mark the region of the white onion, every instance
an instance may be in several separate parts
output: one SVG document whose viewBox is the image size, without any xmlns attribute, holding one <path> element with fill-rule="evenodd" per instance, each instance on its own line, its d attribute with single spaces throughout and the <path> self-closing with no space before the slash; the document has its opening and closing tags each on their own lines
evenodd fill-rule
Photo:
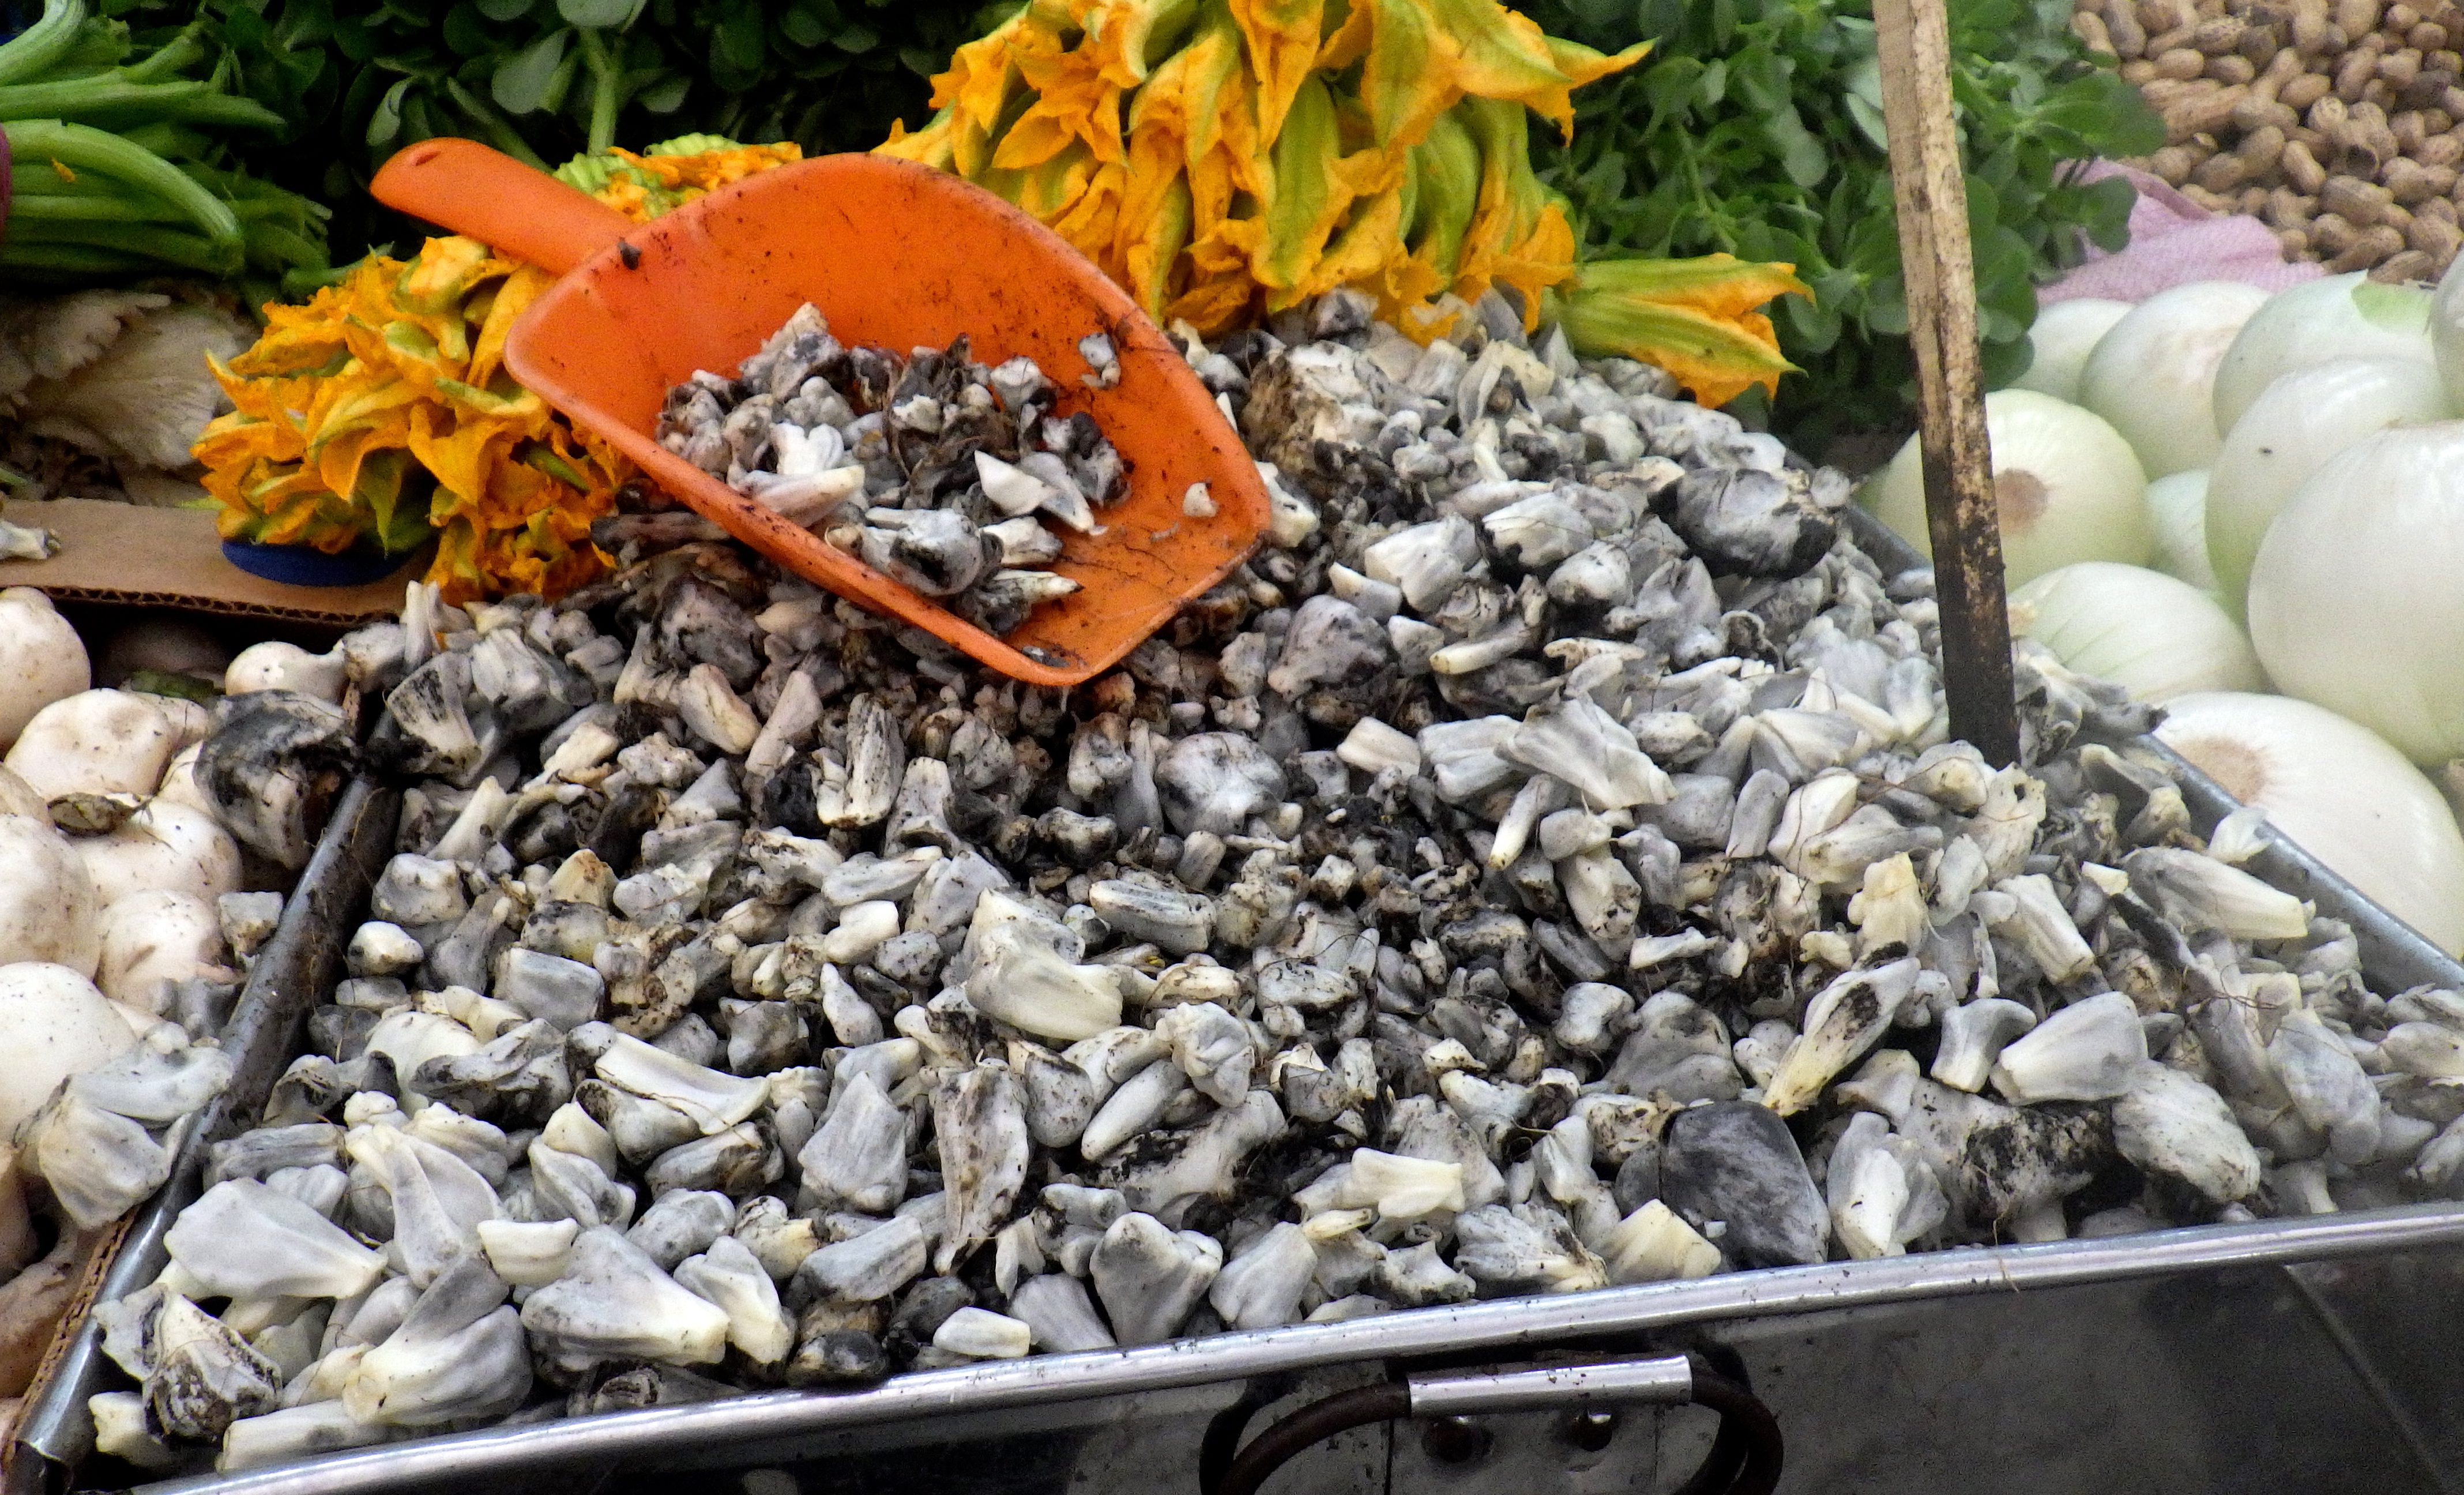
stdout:
<svg viewBox="0 0 2464 1495">
<path fill-rule="evenodd" d="M 2145 479 L 2127 444 L 2104 421 L 2084 409 L 2033 391 L 2007 388 L 1988 395 L 1986 405 L 2007 581 L 2013 587 L 2068 563 L 2098 560 L 2142 564 L 2153 554 L 2154 529 L 2145 499 Z M 1868 488 L 1867 497 L 1877 517 L 1920 552 L 1930 557 L 1918 439 L 1912 435 Z"/>
<path fill-rule="evenodd" d="M 2210 479 L 2208 470 L 2197 470 L 2163 477 L 2147 485 L 2146 499 L 2156 533 L 2156 545 L 2151 564 L 2159 570 L 2213 596 L 2218 588 L 2209 557 L 2206 537 L 2206 510 Z"/>
<path fill-rule="evenodd" d="M 2084 562 L 2053 571 L 2014 592 L 2010 602 L 2013 631 L 2046 645 L 2071 669 L 2117 683 L 2144 701 L 2160 702 L 2193 692 L 2264 690 L 2264 678 L 2246 636 L 2213 600 L 2190 583 L 2150 569 L 2107 562 Z"/>
<path fill-rule="evenodd" d="M 2382 738 L 2331 712 L 2289 697 L 2219 693 L 2183 696 L 2171 701 L 2155 736 L 2214 779 L 2239 802 L 2261 808 L 2277 830 L 2446 952 L 2464 952 L 2464 841 L 2446 802 L 2432 783 Z"/>
<path fill-rule="evenodd" d="M 2104 418 L 2128 441 L 2150 478 L 2211 466 L 2222 436 L 2213 418 L 2212 387 L 2217 367 L 2242 327 L 2268 298 L 2266 292 L 2237 282 L 2205 281 L 2172 288 L 2148 298 L 2118 322 L 2097 345 L 2082 371 L 2079 403 Z"/>
<path fill-rule="evenodd" d="M 2464 754 L 2464 421 L 2380 431 L 2331 459 L 2294 495 L 2266 534 L 2251 576 L 2248 608 L 2253 643 L 2278 689 L 2339 713 L 2376 732 L 2418 763 L 2440 763 Z"/>
<path fill-rule="evenodd" d="M 2400 358 L 2426 363 L 2431 360 L 2430 292 L 2415 286 L 2374 283 L 2362 271 L 2306 282 L 2277 294 L 2244 325 L 2216 371 L 2212 410 L 2218 430 L 2229 433 L 2271 384 L 2294 370 L 2341 358 Z"/>
<path fill-rule="evenodd" d="M 2078 402 L 2081 372 L 2097 342 L 2131 309 L 2131 302 L 2083 297 L 2053 303 L 2040 310 L 2028 335 L 2033 356 L 2028 370 L 2013 382 L 2011 387 L 2034 390 L 2070 403 Z"/>
<path fill-rule="evenodd" d="M 2434 361 L 2453 407 L 2464 414 L 2464 256 L 2459 256 L 2441 279 L 2433 295 L 2429 323 L 2429 336 Z"/>
<path fill-rule="evenodd" d="M 2365 437 L 2397 425 L 2435 422 L 2445 417 L 2445 399 L 2430 364 L 2389 357 L 2324 362 L 2285 374 L 2262 392 L 2226 438 L 2211 474 L 2206 518 L 2208 550 L 2220 599 L 2237 614 L 2241 609 L 2253 561 L 2270 524 L 2295 491 L 2332 457 Z"/>
</svg>

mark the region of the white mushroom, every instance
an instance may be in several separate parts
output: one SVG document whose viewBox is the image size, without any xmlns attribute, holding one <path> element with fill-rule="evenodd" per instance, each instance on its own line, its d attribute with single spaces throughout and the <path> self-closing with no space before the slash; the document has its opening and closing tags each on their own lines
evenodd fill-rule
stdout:
<svg viewBox="0 0 2464 1495">
<path fill-rule="evenodd" d="M 150 795 L 160 782 L 170 757 L 182 745 L 177 728 L 156 703 L 165 698 L 110 690 L 89 690 L 51 702 L 26 723 L 7 756 L 6 765 L 48 800 L 74 793 L 121 793 Z"/>
<path fill-rule="evenodd" d="M 249 646 L 232 658 L 224 672 L 223 689 L 227 696 L 270 690 L 291 691 L 330 702 L 341 702 L 347 681 L 347 664 L 341 647 L 320 655 L 283 641 L 266 641 Z"/>
<path fill-rule="evenodd" d="M 104 908 L 76 846 L 45 823 L 20 816 L 0 816 L 0 964 L 27 961 L 57 962 L 87 978 L 95 974 L 100 952 L 100 916 Z"/>
<path fill-rule="evenodd" d="M 240 887 L 241 868 L 237 844 L 210 815 L 178 803 L 156 799 L 109 834 L 78 838 L 74 846 L 97 896 L 104 909 L 140 890 L 181 891 L 209 905 Z"/>
<path fill-rule="evenodd" d="M 0 1067 L 0 1135 L 10 1134 L 46 1100 L 64 1078 L 95 1068 L 136 1045 L 137 1036 L 126 1019 L 78 972 L 62 964 L 20 962 L 0 966 L 0 1052 L 10 1057 Z"/>
<path fill-rule="evenodd" d="M 11 747 L 32 720 L 51 704 L 88 690 L 91 680 L 88 653 L 76 629 L 55 611 L 47 594 L 31 587 L 0 588 L 0 748 Z"/>
</svg>

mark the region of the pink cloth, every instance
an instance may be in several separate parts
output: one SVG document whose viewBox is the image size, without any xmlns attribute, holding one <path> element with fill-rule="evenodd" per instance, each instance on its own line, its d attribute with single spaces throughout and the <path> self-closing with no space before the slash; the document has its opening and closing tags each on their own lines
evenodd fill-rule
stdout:
<svg viewBox="0 0 2464 1495">
<path fill-rule="evenodd" d="M 2314 261 L 2285 262 L 2276 234 L 2255 217 L 2211 212 L 2148 172 L 2106 162 L 2096 162 L 2083 174 L 2088 182 L 2120 174 L 2139 191 L 2129 218 L 2130 243 L 2116 254 L 2089 249 L 2087 261 L 2038 292 L 2039 305 L 2074 298 L 2098 297 L 2135 302 L 2178 285 L 2210 280 L 2237 281 L 2275 291 L 2321 276 L 2325 271 Z"/>
</svg>

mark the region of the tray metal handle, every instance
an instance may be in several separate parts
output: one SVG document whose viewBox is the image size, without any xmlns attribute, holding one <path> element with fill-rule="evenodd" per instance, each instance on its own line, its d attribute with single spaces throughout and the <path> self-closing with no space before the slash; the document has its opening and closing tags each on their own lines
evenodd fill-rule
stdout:
<svg viewBox="0 0 2464 1495">
<path fill-rule="evenodd" d="M 1275 1471 L 1305 1449 L 1341 1431 L 1402 1418 L 1451 1418 L 1483 1414 L 1596 1408 L 1614 1403 L 1695 1404 L 1719 1413 L 1721 1426 L 1705 1461 L 1677 1495 L 1771 1495 L 1781 1472 L 1785 1445 L 1774 1415 L 1742 1384 L 1715 1371 L 1698 1356 L 1669 1355 L 1645 1360 L 1563 1365 L 1512 1372 L 1411 1375 L 1336 1393 L 1287 1415 L 1239 1450 L 1221 1472 L 1201 1471 L 1201 1495 L 1255 1495 Z"/>
</svg>

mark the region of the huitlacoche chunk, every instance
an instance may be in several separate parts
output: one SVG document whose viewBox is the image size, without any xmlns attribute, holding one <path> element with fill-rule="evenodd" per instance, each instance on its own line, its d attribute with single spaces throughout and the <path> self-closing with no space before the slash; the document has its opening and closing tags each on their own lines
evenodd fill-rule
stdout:
<svg viewBox="0 0 2464 1495">
<path fill-rule="evenodd" d="M 906 357 L 880 347 L 841 345 L 816 308 L 806 303 L 729 378 L 702 372 L 669 392 L 654 432 L 664 447 L 789 521 L 856 554 L 867 566 L 1000 635 L 1016 630 L 1035 607 L 1079 590 L 1078 582 L 1043 568 L 1063 558 L 1065 532 L 1100 532 L 1098 514 L 1127 495 L 1128 467 L 1089 414 L 1055 415 L 1056 385 L 1028 359 L 1017 356 L 993 368 L 977 362 L 963 335 L 945 349 L 917 348 Z M 1120 373 L 1104 334 L 1095 333 L 1081 346 L 1102 348 L 1110 377 L 1089 386 L 1111 388 Z M 697 688 L 700 715 L 726 717 L 725 700 L 705 682 Z M 724 746 L 689 713 L 685 718 L 704 739 Z"/>
<path fill-rule="evenodd" d="M 161 1282 L 97 1310 L 108 1354 L 143 1387 L 103 1412 L 113 1448 L 182 1459 L 223 1426 L 228 1469 L 465 1425 L 702 1400 L 734 1389 L 847 1387 L 968 1363 L 1741 1270 L 2451 1198 L 2463 1190 L 2464 998 L 2372 990 L 2356 933 L 2252 873 L 2246 825 L 2202 833 L 2164 766 L 2129 744 L 2149 713 L 2023 641 L 2013 652 L 2023 758 L 2003 767 L 1944 735 L 1938 605 L 1923 573 L 1888 578 L 1838 533 L 1848 485 L 1633 363 L 1579 360 L 1494 299 L 1424 348 L 1339 295 L 1184 355 L 1243 429 L 1271 500 L 1266 542 L 1111 671 L 1067 693 L 1023 687 L 665 515 L 619 513 L 600 541 L 618 568 L 570 598 L 446 605 L 425 587 L 355 647 L 384 715 L 363 756 L 406 783 L 395 842 L 303 1055 L 209 1160 Z M 946 605 L 998 632 L 1073 583 L 1049 569 L 1132 480 L 1067 381 L 957 349 L 847 348 L 803 312 L 732 377 L 698 376 L 663 413 L 671 446 L 752 499 L 933 589 L 974 568 Z M 218 1063 L 163 1039 L 63 1088 L 22 1145 L 58 1200 L 97 1216 L 152 1177 Z M 153 1373 L 143 1333 L 176 1294 L 189 1347 L 176 1375 Z"/>
<path fill-rule="evenodd" d="M 1808 1174 L 1802 1154 L 1780 1117 L 1763 1107 L 1743 1101 L 1715 1102 L 1671 1117 L 1661 1157 L 1661 1198 L 1699 1231 L 1715 1220 L 1724 1227 L 1717 1241 L 1726 1259 L 1740 1266 L 1804 1264 L 1824 1260 L 1829 1233 L 1829 1211 Z"/>
</svg>

